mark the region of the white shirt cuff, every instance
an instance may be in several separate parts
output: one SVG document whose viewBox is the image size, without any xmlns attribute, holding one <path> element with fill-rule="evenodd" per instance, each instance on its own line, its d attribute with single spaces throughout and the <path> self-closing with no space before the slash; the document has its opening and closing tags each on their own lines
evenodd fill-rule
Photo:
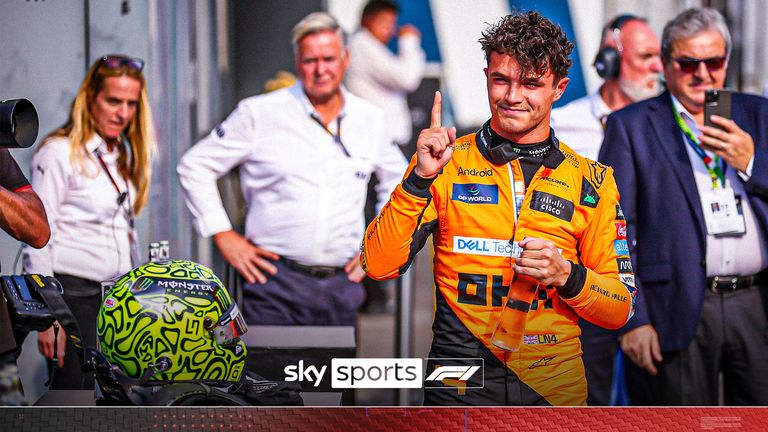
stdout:
<svg viewBox="0 0 768 432">
<path fill-rule="evenodd" d="M 421 36 L 414 34 L 406 34 L 398 37 L 398 47 L 401 49 L 419 50 L 421 47 Z"/>
<path fill-rule="evenodd" d="M 744 172 L 740 171 L 737 171 L 742 180 L 746 182 L 751 178 L 753 169 L 754 159 L 754 155 L 753 155 L 750 160 L 745 171 Z"/>
<path fill-rule="evenodd" d="M 196 226 L 200 235 L 205 238 L 212 236 L 220 232 L 231 230 L 232 226 L 226 213 L 219 214 L 216 212 L 214 213 L 209 213 L 199 218 L 196 222 Z"/>
</svg>

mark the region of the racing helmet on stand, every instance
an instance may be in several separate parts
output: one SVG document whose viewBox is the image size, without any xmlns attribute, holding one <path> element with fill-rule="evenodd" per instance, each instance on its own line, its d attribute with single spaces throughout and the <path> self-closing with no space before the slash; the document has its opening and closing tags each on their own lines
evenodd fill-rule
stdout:
<svg viewBox="0 0 768 432">
<path fill-rule="evenodd" d="M 158 385 L 180 383 L 193 383 L 221 386 L 239 383 L 244 372 L 246 357 L 245 344 L 238 338 L 246 332 L 247 328 L 237 306 L 231 299 L 225 286 L 209 268 L 190 261 L 180 260 L 164 260 L 145 264 L 123 275 L 105 295 L 98 316 L 97 332 L 101 354 L 111 365 L 119 368 L 122 375 L 137 381 L 139 385 Z"/>
</svg>

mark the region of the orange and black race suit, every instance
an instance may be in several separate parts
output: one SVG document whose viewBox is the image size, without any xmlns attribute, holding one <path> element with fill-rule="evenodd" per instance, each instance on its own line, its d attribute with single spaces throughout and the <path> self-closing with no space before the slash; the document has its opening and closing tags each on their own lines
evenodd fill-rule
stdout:
<svg viewBox="0 0 768 432">
<path fill-rule="evenodd" d="M 526 189 L 519 159 L 501 165 L 492 163 L 480 132 L 457 139 L 452 158 L 432 184 L 414 175 L 415 155 L 404 178 L 376 219 L 368 226 L 362 245 L 362 266 L 373 279 L 391 279 L 403 274 L 430 234 L 434 243 L 435 315 L 430 358 L 483 358 L 484 367 L 483 389 L 453 379 L 455 387 L 425 391 L 425 404 L 522 405 L 585 405 L 587 389 L 581 353 L 579 317 L 606 328 L 619 328 L 632 316 L 635 290 L 626 237 L 626 224 L 619 203 L 619 196 L 611 168 L 581 156 L 551 136 L 552 147 Z M 528 236 L 553 241 L 563 257 L 582 269 L 581 283 L 567 292 L 554 286 L 537 286 L 537 281 L 522 275 L 514 276 L 512 255 L 519 242 Z M 535 292 L 527 317 L 521 349 L 515 353 L 502 350 L 490 342 L 512 281 Z M 515 197 L 523 201 L 516 215 Z"/>
</svg>

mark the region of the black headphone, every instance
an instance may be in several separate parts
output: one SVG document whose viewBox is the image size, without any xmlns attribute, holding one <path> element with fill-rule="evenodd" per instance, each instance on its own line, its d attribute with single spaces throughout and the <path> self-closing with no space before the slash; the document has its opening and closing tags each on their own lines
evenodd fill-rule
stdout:
<svg viewBox="0 0 768 432">
<path fill-rule="evenodd" d="M 624 14 L 616 17 L 605 27 L 605 31 L 612 31 L 616 40 L 618 48 L 610 47 L 604 47 L 599 50 L 592 65 L 596 68 L 597 75 L 606 80 L 618 77 L 620 70 L 622 48 L 619 38 L 621 28 L 628 22 L 634 20 L 642 20 L 638 17 L 630 14 Z"/>
</svg>

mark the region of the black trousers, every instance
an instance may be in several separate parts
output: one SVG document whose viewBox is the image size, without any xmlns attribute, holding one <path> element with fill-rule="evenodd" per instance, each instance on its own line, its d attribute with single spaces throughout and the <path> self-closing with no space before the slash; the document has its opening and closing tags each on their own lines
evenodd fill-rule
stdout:
<svg viewBox="0 0 768 432">
<path fill-rule="evenodd" d="M 64 288 L 63 298 L 77 321 L 81 332 L 83 347 L 95 347 L 97 342 L 97 317 L 101 302 L 101 283 L 73 276 L 61 274 L 54 274 Z M 83 373 L 77 351 L 68 340 L 65 356 L 64 365 L 55 371 L 51 388 L 57 390 L 70 390 L 85 389 L 89 390 L 94 388 L 94 379 L 91 373 Z"/>
<path fill-rule="evenodd" d="M 618 339 L 619 331 L 606 329 L 590 323 L 584 320 L 580 320 L 579 325 L 582 331 L 581 339 L 585 372 L 588 388 L 588 394 L 587 405 L 592 406 L 607 406 L 611 404 L 611 394 L 614 372 L 614 363 L 617 352 L 620 348 Z"/>
<path fill-rule="evenodd" d="M 753 287 L 726 293 L 715 293 L 707 291 L 699 324 L 694 338 L 688 347 L 682 351 L 663 352 L 663 361 L 657 367 L 659 374 L 652 376 L 630 362 L 626 362 L 627 384 L 632 405 L 718 405 L 720 392 L 719 375 L 723 376 L 723 391 L 725 405 L 768 405 L 768 317 L 768 287 Z"/>
<path fill-rule="evenodd" d="M 357 326 L 357 312 L 364 300 L 365 294 L 361 284 L 350 282 L 345 271 L 326 278 L 314 277 L 287 267 L 281 260 L 273 262 L 278 271 L 276 275 L 267 275 L 267 281 L 265 285 L 244 283 L 243 302 L 240 306 L 247 324 L 268 325 Z"/>
</svg>

